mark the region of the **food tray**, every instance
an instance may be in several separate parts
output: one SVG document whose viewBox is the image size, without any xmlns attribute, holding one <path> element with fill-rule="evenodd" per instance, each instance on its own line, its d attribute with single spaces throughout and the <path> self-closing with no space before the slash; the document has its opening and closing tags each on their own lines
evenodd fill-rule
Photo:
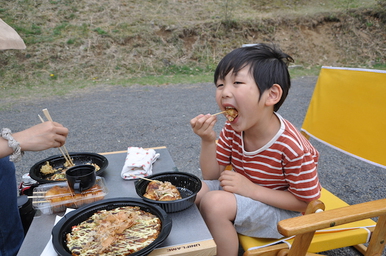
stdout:
<svg viewBox="0 0 386 256">
<path fill-rule="evenodd" d="M 33 206 L 44 214 L 50 214 L 64 211 L 68 208 L 77 208 L 83 205 L 87 204 L 104 199 L 104 198 L 108 192 L 107 188 L 105 184 L 104 178 L 100 177 L 96 177 L 96 184 L 91 188 L 87 190 L 77 194 L 71 191 L 66 182 L 61 182 L 44 184 L 34 188 L 32 199 Z"/>
<path fill-rule="evenodd" d="M 55 250 L 59 256 L 72 256 L 66 244 L 66 237 L 67 233 L 71 232 L 71 228 L 86 220 L 96 212 L 103 210 L 111 210 L 118 207 L 127 206 L 138 206 L 142 210 L 149 212 L 157 216 L 161 221 L 162 225 L 161 230 L 158 236 L 151 244 L 137 252 L 130 254 L 132 256 L 143 256 L 147 255 L 151 252 L 169 236 L 172 228 L 172 219 L 163 209 L 155 205 L 150 204 L 140 199 L 136 198 L 124 197 L 126 198 L 115 198 L 107 199 L 84 206 L 65 215 L 54 227 L 52 231 L 52 243 Z"/>
<path fill-rule="evenodd" d="M 143 196 L 145 193 L 148 185 L 150 181 L 142 179 L 140 179 L 135 182 L 135 186 L 137 195 L 141 197 L 144 201 L 158 205 L 162 208 L 168 213 L 176 212 L 184 210 L 188 208 L 194 204 L 197 194 L 201 188 L 202 184 L 200 179 L 196 176 L 192 174 L 184 172 L 165 172 L 157 174 L 151 175 L 147 177 L 149 179 L 163 181 L 161 182 L 167 181 L 176 186 L 179 191 L 181 195 L 182 199 L 175 200 L 171 201 L 160 201 L 152 200 Z"/>
<path fill-rule="evenodd" d="M 66 181 L 64 180 L 59 181 L 55 180 L 51 180 L 47 179 L 52 175 L 45 175 L 40 172 L 42 166 L 46 164 L 47 160 L 54 169 L 63 168 L 66 161 L 63 155 L 55 155 L 50 157 L 49 157 L 38 162 L 32 166 L 29 173 L 31 178 L 37 181 L 41 184 Z M 108 161 L 106 157 L 102 155 L 96 153 L 82 152 L 70 152 L 69 154 L 71 158 L 75 165 L 88 164 L 97 164 L 100 168 L 96 173 L 99 177 L 104 171 L 108 165 Z"/>
</svg>

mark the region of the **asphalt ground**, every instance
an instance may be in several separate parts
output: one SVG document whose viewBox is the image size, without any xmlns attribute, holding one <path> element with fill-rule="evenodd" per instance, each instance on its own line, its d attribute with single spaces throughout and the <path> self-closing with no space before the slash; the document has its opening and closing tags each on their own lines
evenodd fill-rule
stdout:
<svg viewBox="0 0 386 256">
<path fill-rule="evenodd" d="M 200 138 L 192 132 L 189 120 L 199 114 L 215 113 L 219 110 L 214 100 L 215 86 L 209 82 L 202 84 L 186 84 L 151 86 L 132 86 L 128 87 L 103 85 L 74 92 L 68 95 L 34 99 L 27 98 L 18 102 L 14 102 L 9 108 L 0 111 L 1 119 L 1 127 L 8 127 L 14 132 L 22 130 L 40 122 L 37 114 L 43 116 L 42 109 L 47 108 L 54 120 L 69 128 L 70 132 L 66 144 L 67 149 L 72 152 L 102 152 L 126 150 L 128 146 L 141 147 L 147 147 L 166 146 L 170 152 L 177 167 L 181 171 L 192 173 L 201 177 L 198 160 L 200 148 Z M 311 139 L 312 144 L 320 151 L 319 175 L 323 186 L 350 204 L 359 203 L 384 198 L 386 194 L 386 171 L 348 156 Z M 293 80 L 289 95 L 279 112 L 285 118 L 292 122 L 300 130 L 316 81 L 318 77 L 304 77 Z M 26 152 L 22 161 L 16 164 L 18 183 L 24 173 L 28 173 L 31 166 L 38 161 L 52 155 L 56 155 L 60 153 L 58 149 L 50 149 L 42 152 Z M 322 253 L 326 255 L 361 255 L 353 249 L 340 249 Z M 216 131 L 220 131 L 225 120 L 224 116 L 218 116 L 218 121 L 215 127 Z"/>
</svg>

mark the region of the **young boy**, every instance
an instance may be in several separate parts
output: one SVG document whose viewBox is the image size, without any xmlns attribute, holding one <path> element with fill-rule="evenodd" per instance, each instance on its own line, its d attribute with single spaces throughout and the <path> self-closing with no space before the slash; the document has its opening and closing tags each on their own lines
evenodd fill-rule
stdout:
<svg viewBox="0 0 386 256">
<path fill-rule="evenodd" d="M 317 173 L 318 152 L 296 129 L 292 124 L 276 113 L 287 96 L 290 86 L 290 80 L 287 65 L 292 58 L 275 47 L 263 44 L 236 49 L 224 57 L 217 66 L 214 77 L 216 89 L 216 101 L 221 110 L 226 112 L 227 121 L 216 144 L 217 135 L 213 128 L 217 118 L 209 114 L 199 115 L 191 120 L 192 129 L 201 139 L 200 164 L 204 181 L 196 202 L 205 221 L 217 245 L 217 255 L 233 256 L 238 254 L 238 240 L 237 233 L 260 238 L 279 238 L 283 236 L 276 229 L 277 223 L 281 220 L 301 215 L 305 210 L 309 202 L 320 197 L 320 186 Z M 233 171 L 224 170 L 227 165 L 232 165 Z"/>
</svg>

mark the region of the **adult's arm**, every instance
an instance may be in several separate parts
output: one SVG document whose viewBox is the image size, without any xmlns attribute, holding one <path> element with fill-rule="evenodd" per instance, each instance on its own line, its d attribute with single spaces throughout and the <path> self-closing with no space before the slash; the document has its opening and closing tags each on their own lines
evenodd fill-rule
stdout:
<svg viewBox="0 0 386 256">
<path fill-rule="evenodd" d="M 40 151 L 45 150 L 51 148 L 55 148 L 64 145 L 66 139 L 69 132 L 67 128 L 60 124 L 55 122 L 48 121 L 43 123 L 33 126 L 25 130 L 18 132 L 12 134 L 13 138 L 18 142 L 20 146 L 22 151 Z M 13 150 L 8 146 L 8 142 L 5 138 L 0 138 L 0 158 L 13 154 Z"/>
</svg>

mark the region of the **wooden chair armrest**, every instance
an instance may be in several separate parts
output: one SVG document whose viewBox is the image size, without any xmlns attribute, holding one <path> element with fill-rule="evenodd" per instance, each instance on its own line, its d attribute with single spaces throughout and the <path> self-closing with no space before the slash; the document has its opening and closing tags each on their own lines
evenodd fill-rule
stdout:
<svg viewBox="0 0 386 256">
<path fill-rule="evenodd" d="M 278 224 L 278 229 L 280 233 L 287 237 L 295 235 L 302 234 L 318 230 L 336 226 L 360 220 L 386 215 L 386 198 L 378 200 L 363 203 L 326 211 L 314 214 L 310 214 L 280 221 Z"/>
</svg>

